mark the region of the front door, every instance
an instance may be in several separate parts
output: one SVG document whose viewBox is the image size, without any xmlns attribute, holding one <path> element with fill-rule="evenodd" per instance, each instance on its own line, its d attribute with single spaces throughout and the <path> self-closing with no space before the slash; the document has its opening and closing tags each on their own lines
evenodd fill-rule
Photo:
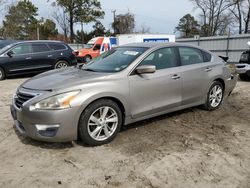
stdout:
<svg viewBox="0 0 250 188">
<path fill-rule="evenodd" d="M 169 47 L 167 48 L 162 48 L 157 50 L 152 53 L 141 62 L 138 66 L 145 65 L 152 65 L 156 66 L 156 72 L 151 74 L 144 74 L 140 75 L 136 74 L 129 75 L 130 95 L 132 117 L 137 118 L 162 112 L 175 107 L 181 105 L 181 87 L 182 83 L 181 74 L 181 70 L 178 65 L 176 49 Z"/>
<path fill-rule="evenodd" d="M 30 65 L 32 61 L 32 48 L 31 44 L 27 43 L 23 44 L 19 44 L 14 47 L 5 54 L 6 59 L 5 63 L 6 63 L 7 70 L 9 70 L 9 74 L 22 74 L 30 72 L 31 67 L 30 66 Z M 11 52 L 12 55 L 10 56 L 7 55 L 8 52 Z"/>
</svg>

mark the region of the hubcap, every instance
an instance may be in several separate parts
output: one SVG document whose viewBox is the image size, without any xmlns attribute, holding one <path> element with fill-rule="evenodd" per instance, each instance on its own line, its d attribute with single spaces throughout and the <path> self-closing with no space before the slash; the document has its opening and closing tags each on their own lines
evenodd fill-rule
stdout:
<svg viewBox="0 0 250 188">
<path fill-rule="evenodd" d="M 1 70 L 0 71 L 0 80 L 2 78 L 3 74 Z"/>
<path fill-rule="evenodd" d="M 214 108 L 218 107 L 220 104 L 222 100 L 223 92 L 222 88 L 220 87 L 222 86 L 216 85 L 211 89 L 210 93 L 209 98 L 210 105 Z"/>
<path fill-rule="evenodd" d="M 63 63 L 58 63 L 56 68 L 58 69 L 65 68 L 68 66 L 67 64 L 62 62 Z"/>
<path fill-rule="evenodd" d="M 88 122 L 88 133 L 91 137 L 92 138 L 97 141 L 103 141 L 107 139 L 113 135 L 117 127 L 118 123 L 118 116 L 116 112 L 113 108 L 106 106 L 99 108 L 91 114 L 91 115 Z"/>
</svg>

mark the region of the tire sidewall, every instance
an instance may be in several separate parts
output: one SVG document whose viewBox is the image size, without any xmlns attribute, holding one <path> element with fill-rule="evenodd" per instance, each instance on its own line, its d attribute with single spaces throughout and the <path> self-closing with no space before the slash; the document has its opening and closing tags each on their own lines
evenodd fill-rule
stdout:
<svg viewBox="0 0 250 188">
<path fill-rule="evenodd" d="M 122 113 L 118 105 L 114 102 L 110 100 L 106 99 L 101 99 L 91 104 L 85 109 L 81 115 L 79 122 L 78 129 L 79 138 L 83 141 L 82 142 L 90 146 L 97 146 L 105 144 L 111 142 L 116 136 L 120 130 L 122 125 L 123 119 Z M 107 106 L 112 108 L 116 111 L 118 118 L 118 124 L 116 129 L 112 136 L 107 139 L 103 141 L 99 141 L 95 140 L 89 135 L 88 130 L 88 122 L 90 117 L 94 111 L 103 106 Z"/>
<path fill-rule="evenodd" d="M 59 65 L 57 64 L 63 63 L 67 65 L 67 68 L 69 66 L 68 62 L 64 60 L 61 60 L 57 61 L 55 65 L 55 69 L 61 69 L 57 67 Z M 66 67 L 65 66 L 65 68 L 66 68 Z"/>
<path fill-rule="evenodd" d="M 86 63 L 90 62 L 91 60 L 92 59 L 90 55 L 86 55 L 85 58 Z M 89 61 L 86 60 L 89 59 Z"/>
<path fill-rule="evenodd" d="M 221 82 L 217 81 L 214 81 L 210 87 L 208 92 L 207 94 L 207 98 L 206 103 L 205 105 L 206 109 L 211 111 L 219 108 L 221 105 L 223 101 L 224 97 L 224 88 Z M 219 85 L 221 87 L 222 91 L 222 98 L 219 104 L 220 105 L 218 105 L 215 107 L 211 106 L 210 101 L 210 95 L 212 88 L 213 88 L 217 85 Z"/>
<path fill-rule="evenodd" d="M 5 73 L 4 69 L 0 67 L 0 71 L 2 76 L 0 76 L 0 80 L 4 80 L 5 78 Z"/>
</svg>

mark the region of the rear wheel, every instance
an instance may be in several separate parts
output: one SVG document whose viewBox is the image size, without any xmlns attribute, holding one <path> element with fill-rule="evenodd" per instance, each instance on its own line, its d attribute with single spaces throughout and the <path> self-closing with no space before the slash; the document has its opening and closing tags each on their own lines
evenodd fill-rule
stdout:
<svg viewBox="0 0 250 188">
<path fill-rule="evenodd" d="M 246 74 L 240 74 L 239 77 L 240 75 L 240 79 L 244 81 L 249 79 L 250 77 Z"/>
<path fill-rule="evenodd" d="M 204 103 L 204 108 L 209 111 L 217 109 L 221 104 L 223 100 L 224 93 L 224 89 L 222 83 L 218 81 L 215 81 L 211 86 L 207 95 L 207 100 L 205 104 Z"/>
<path fill-rule="evenodd" d="M 58 61 L 55 65 L 55 69 L 59 69 L 66 68 L 69 66 L 68 62 L 63 60 Z"/>
<path fill-rule="evenodd" d="M 80 118 L 79 125 L 79 136 L 82 141 L 86 144 L 92 146 L 96 146 L 108 143 L 113 140 L 118 133 L 121 127 L 122 123 L 122 113 L 119 107 L 116 103 L 111 100 L 105 99 L 101 99 L 91 104 L 85 109 Z"/>
<path fill-rule="evenodd" d="M 5 73 L 4 68 L 3 70 L 0 66 L 0 80 L 4 80 L 6 76 Z"/>
</svg>

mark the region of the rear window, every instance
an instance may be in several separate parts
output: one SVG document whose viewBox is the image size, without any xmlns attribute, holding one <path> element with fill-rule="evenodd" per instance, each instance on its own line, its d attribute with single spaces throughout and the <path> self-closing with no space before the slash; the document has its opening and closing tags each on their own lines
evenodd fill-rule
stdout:
<svg viewBox="0 0 250 188">
<path fill-rule="evenodd" d="M 51 49 L 54 50 L 65 50 L 66 48 L 67 47 L 63 44 L 53 43 L 54 44 L 50 43 L 52 44 L 48 44 Z"/>
<path fill-rule="evenodd" d="M 188 65 L 202 63 L 204 61 L 203 56 L 200 50 L 196 49 L 197 48 L 185 47 L 179 47 L 179 51 L 181 59 L 182 66 L 183 65 Z"/>
<path fill-rule="evenodd" d="M 210 62 L 212 58 L 212 55 L 210 53 L 203 51 L 202 52 L 204 58 L 204 62 Z"/>
<path fill-rule="evenodd" d="M 50 51 L 49 47 L 45 44 L 32 44 L 32 48 L 34 53 L 39 52 L 45 52 Z"/>
</svg>

